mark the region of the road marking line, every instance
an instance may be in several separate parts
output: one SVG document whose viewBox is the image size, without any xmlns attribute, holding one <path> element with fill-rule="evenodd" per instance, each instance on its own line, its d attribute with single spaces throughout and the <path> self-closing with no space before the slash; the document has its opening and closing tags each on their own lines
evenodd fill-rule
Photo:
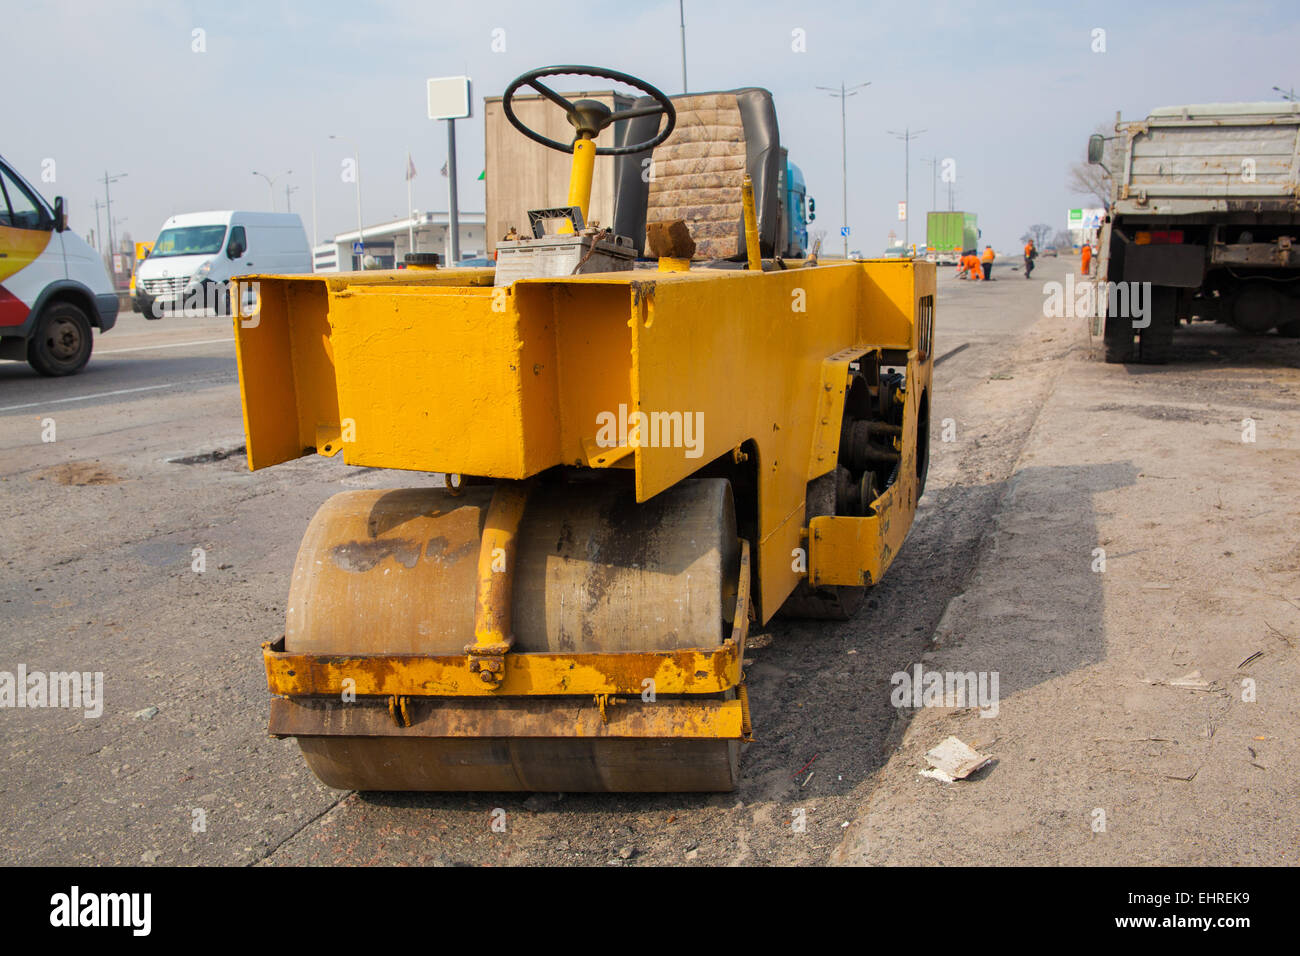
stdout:
<svg viewBox="0 0 1300 956">
<path fill-rule="evenodd" d="M 0 412 L 57 404 L 67 403 L 139 392 L 174 387 L 182 383 L 167 383 L 165 384 L 117 390 L 75 397 L 36 402 L 0 407 Z"/>
<path fill-rule="evenodd" d="M 234 343 L 234 338 L 224 338 L 222 339 L 204 340 L 136 347 L 132 347 L 109 350 L 96 350 L 93 354 L 98 356 L 157 349 L 161 349 L 222 343 Z"/>
</svg>

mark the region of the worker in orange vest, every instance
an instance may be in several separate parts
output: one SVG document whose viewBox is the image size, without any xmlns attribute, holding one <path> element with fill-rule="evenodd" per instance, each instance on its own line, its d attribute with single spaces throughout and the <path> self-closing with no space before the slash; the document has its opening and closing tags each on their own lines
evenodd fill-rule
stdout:
<svg viewBox="0 0 1300 956">
<path fill-rule="evenodd" d="M 983 280 L 991 280 L 991 271 L 995 256 L 994 251 L 990 245 L 986 245 L 982 257 Z"/>
<path fill-rule="evenodd" d="M 968 252 L 962 255 L 959 265 L 959 271 L 956 278 L 965 277 L 972 280 L 978 280 L 982 278 L 982 271 L 979 259 L 972 252 Z"/>
<path fill-rule="evenodd" d="M 1034 266 L 1034 260 L 1038 254 L 1034 243 L 1031 238 L 1026 244 L 1024 248 L 1025 274 L 1027 280 Z"/>
<path fill-rule="evenodd" d="M 1085 242 L 1082 247 L 1081 254 L 1081 273 L 1085 276 L 1090 275 L 1090 267 L 1093 254 L 1091 244 Z"/>
</svg>

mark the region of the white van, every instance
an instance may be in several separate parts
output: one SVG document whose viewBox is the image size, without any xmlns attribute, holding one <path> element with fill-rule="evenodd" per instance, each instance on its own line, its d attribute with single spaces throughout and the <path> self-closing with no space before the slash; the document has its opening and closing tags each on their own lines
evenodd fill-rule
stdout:
<svg viewBox="0 0 1300 956">
<path fill-rule="evenodd" d="M 148 256 L 138 265 L 134 305 L 148 319 L 157 319 L 168 313 L 204 314 L 213 309 L 220 313 L 229 312 L 228 282 L 248 274 L 300 274 L 312 272 L 311 252 L 298 214 L 233 211 L 213 211 L 175 215 L 165 222 Z"/>
<path fill-rule="evenodd" d="M 100 255 L 75 233 L 67 230 L 64 199 L 57 196 L 53 207 L 0 156 L 0 359 L 25 360 L 39 373 L 50 376 L 72 375 L 86 366 L 92 351 L 92 326 L 105 333 L 115 325 L 119 302 Z"/>
</svg>

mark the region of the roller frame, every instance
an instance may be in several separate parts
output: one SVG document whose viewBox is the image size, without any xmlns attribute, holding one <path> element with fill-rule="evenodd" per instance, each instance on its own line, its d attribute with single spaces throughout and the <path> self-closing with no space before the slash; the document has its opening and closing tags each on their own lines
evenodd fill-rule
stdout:
<svg viewBox="0 0 1300 956">
<path fill-rule="evenodd" d="M 562 654 L 506 653 L 500 683 L 487 683 L 480 679 L 476 655 L 341 655 L 297 654 L 283 651 L 284 638 L 262 644 L 268 687 L 273 696 L 269 733 L 273 736 L 544 737 L 590 737 L 748 739 L 750 725 L 742 665 L 751 609 L 749 543 L 742 538 L 733 633 L 716 649 L 687 649 L 663 652 Z M 653 680 L 655 701 L 642 701 L 645 679 Z M 502 731 L 494 735 L 489 729 L 498 722 Z M 733 690 L 735 699 L 721 699 Z"/>
</svg>

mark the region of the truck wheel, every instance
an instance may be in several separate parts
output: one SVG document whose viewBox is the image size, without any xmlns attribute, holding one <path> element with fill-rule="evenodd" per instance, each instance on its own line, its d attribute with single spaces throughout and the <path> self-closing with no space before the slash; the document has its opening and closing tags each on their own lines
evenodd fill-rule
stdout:
<svg viewBox="0 0 1300 956">
<path fill-rule="evenodd" d="M 90 322 L 82 309 L 70 302 L 55 302 L 44 309 L 27 344 L 27 360 L 34 370 L 45 376 L 63 376 L 77 373 L 88 363 L 92 349 L 92 334 Z"/>
<path fill-rule="evenodd" d="M 1173 336 L 1177 321 L 1176 310 L 1177 292 L 1175 288 L 1164 286 L 1152 286 L 1149 308 L 1150 323 L 1147 327 L 1139 330 L 1139 359 L 1144 364 L 1165 364 L 1169 361 L 1172 350 Z"/>
<path fill-rule="evenodd" d="M 1106 315 L 1105 319 L 1103 343 L 1104 351 L 1104 362 L 1112 364 L 1122 364 L 1131 361 L 1133 356 L 1133 332 L 1131 319 L 1127 317 Z"/>
<path fill-rule="evenodd" d="M 203 288 L 203 300 L 204 304 L 211 302 L 213 310 L 218 315 L 230 315 L 230 282 L 207 282 Z"/>
<path fill-rule="evenodd" d="M 1278 332 L 1279 336 L 1290 338 L 1300 338 L 1300 320 L 1294 320 L 1278 327 Z"/>
<path fill-rule="evenodd" d="M 156 301 L 154 297 L 143 294 L 137 294 L 136 299 L 136 307 L 147 320 L 157 320 L 161 318 L 161 312 L 156 310 Z"/>
<path fill-rule="evenodd" d="M 1279 327 L 1284 323 L 1289 300 L 1281 292 L 1257 282 L 1252 284 L 1237 294 L 1232 303 L 1231 322 L 1238 330 L 1250 334 L 1263 334 L 1275 327 Z"/>
</svg>

